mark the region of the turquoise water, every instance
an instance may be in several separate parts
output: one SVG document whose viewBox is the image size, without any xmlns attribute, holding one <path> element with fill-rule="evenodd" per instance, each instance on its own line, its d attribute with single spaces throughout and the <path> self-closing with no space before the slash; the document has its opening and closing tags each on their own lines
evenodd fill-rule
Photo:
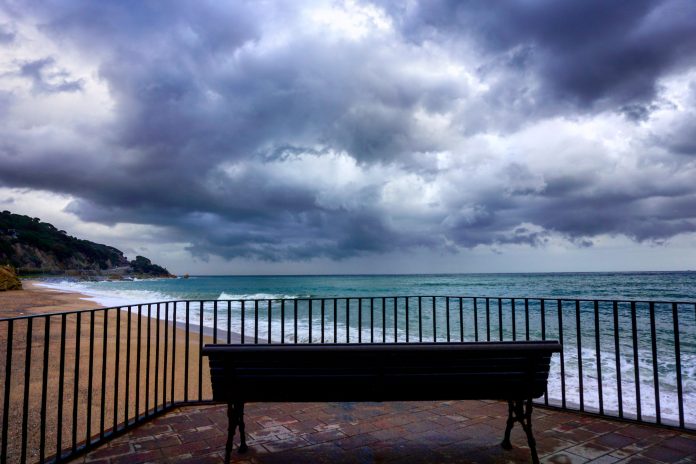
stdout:
<svg viewBox="0 0 696 464">
<path fill-rule="evenodd" d="M 195 276 L 188 279 L 170 279 L 117 282 L 84 282 L 52 281 L 50 285 L 85 293 L 101 304 L 117 305 L 160 300 L 189 299 L 290 298 L 397 296 L 414 295 L 531 297 L 633 299 L 680 301 L 696 301 L 696 272 L 642 272 L 638 273 L 563 273 L 495 274 L 415 275 L 287 276 Z"/>
<path fill-rule="evenodd" d="M 564 346 L 563 361 L 566 401 L 571 407 L 580 403 L 581 395 L 586 408 L 597 411 L 599 407 L 599 386 L 603 389 L 604 409 L 611 414 L 618 414 L 620 384 L 623 414 L 635 418 L 640 404 L 643 418 L 656 416 L 655 371 L 658 375 L 660 409 L 663 421 L 674 423 L 678 420 L 675 333 L 679 335 L 683 394 L 685 406 L 696 403 L 696 272 L 642 272 L 638 273 L 576 273 L 336 276 L 195 276 L 188 279 L 168 279 L 122 282 L 80 282 L 57 279 L 44 282 L 48 287 L 81 292 L 105 307 L 171 300 L 208 300 L 190 306 L 191 321 L 250 337 L 258 337 L 259 341 L 311 342 L 408 341 L 456 341 L 529 339 L 560 339 Z M 560 356 L 554 356 L 549 381 L 549 402 L 560 405 L 563 394 Z M 596 320 L 593 302 L 563 301 L 560 312 L 556 301 L 547 301 L 543 311 L 539 300 L 524 301 L 512 298 L 622 299 L 616 307 L 616 319 L 612 302 L 598 302 Z M 656 303 L 653 308 L 656 348 L 653 355 L 650 306 L 645 301 L 683 301 L 677 307 L 678 322 L 676 333 L 672 304 Z M 696 410 L 686 407 L 685 422 L 696 427 Z M 327 301 L 322 313 L 321 302 L 307 299 L 345 297 L 352 300 Z M 176 304 L 178 321 L 184 321 L 185 305 Z M 486 310 L 486 299 L 448 299 L 444 297 L 492 297 Z M 243 304 L 236 300 L 265 300 Z M 419 295 L 425 298 L 387 298 Z M 282 303 L 281 298 L 301 300 Z M 636 319 L 634 341 L 633 310 Z M 627 300 L 638 301 L 633 308 Z M 601 383 L 597 370 L 601 364 Z"/>
</svg>

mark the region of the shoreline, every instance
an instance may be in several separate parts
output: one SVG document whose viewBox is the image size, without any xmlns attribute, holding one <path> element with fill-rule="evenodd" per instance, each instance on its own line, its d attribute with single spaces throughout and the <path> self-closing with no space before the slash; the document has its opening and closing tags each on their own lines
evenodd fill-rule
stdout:
<svg viewBox="0 0 696 464">
<path fill-rule="evenodd" d="M 93 301 L 94 297 L 75 291 L 42 287 L 39 281 L 34 279 L 22 280 L 23 289 L 0 292 L 0 319 L 31 315 L 59 313 L 69 311 L 75 311 L 110 308 L 118 308 L 103 305 Z M 189 325 L 189 334 L 194 335 L 201 331 L 198 321 L 191 321 Z M 203 336 L 212 340 L 214 335 L 214 328 L 204 325 L 202 327 Z M 185 322 L 179 320 L 173 321 L 169 319 L 167 323 L 174 323 L 177 329 L 185 334 Z M 238 343 L 241 339 L 241 334 L 231 331 L 231 343 Z M 226 340 L 228 334 L 222 329 L 218 329 L 218 340 Z M 247 342 L 253 341 L 253 337 L 244 336 Z M 164 318 L 157 319 L 153 313 L 153 319 L 165 322 Z"/>
<path fill-rule="evenodd" d="M 104 308 L 104 306 L 96 302 L 90 296 L 77 292 L 47 288 L 39 286 L 39 281 L 32 279 L 22 280 L 23 290 L 12 290 L 0 292 L 0 318 L 5 318 L 35 314 L 41 314 L 64 311 L 92 309 Z"/>
</svg>

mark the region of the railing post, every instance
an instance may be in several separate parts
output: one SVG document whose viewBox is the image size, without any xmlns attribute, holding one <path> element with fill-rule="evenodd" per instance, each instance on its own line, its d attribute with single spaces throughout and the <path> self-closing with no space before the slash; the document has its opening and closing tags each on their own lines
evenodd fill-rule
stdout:
<svg viewBox="0 0 696 464">
<path fill-rule="evenodd" d="M 398 340 L 398 324 L 397 303 L 397 299 L 393 297 L 393 310 L 394 320 L 393 318 L 394 324 L 394 342 L 396 343 Z"/>
<path fill-rule="evenodd" d="M 602 363 L 601 358 L 600 334 L 599 325 L 599 302 L 595 299 L 593 303 L 594 305 L 595 339 L 596 362 L 597 366 L 597 385 L 598 391 L 599 411 L 600 415 L 604 414 L 603 397 Z"/>
<path fill-rule="evenodd" d="M 678 408 L 679 426 L 683 428 L 684 426 L 684 415 L 683 392 L 681 362 L 681 353 L 679 328 L 678 305 L 677 303 L 672 303 L 673 329 L 674 334 L 675 356 L 675 364 L 678 401 Z"/>
<path fill-rule="evenodd" d="M 63 420 L 63 401 L 65 369 L 65 357 L 66 325 L 66 314 L 61 314 L 60 341 L 59 351 L 60 355 L 59 366 L 59 374 L 57 415 L 56 434 L 56 457 L 58 461 L 61 458 L 62 444 Z"/>
<path fill-rule="evenodd" d="M 146 362 L 145 383 L 146 387 L 145 394 L 145 407 L 144 416 L 147 417 L 150 415 L 149 400 L 150 402 L 150 375 L 151 353 L 151 321 L 152 317 L 151 310 L 151 306 L 149 303 L 147 306 L 147 318 L 146 351 Z"/>
<path fill-rule="evenodd" d="M 490 314 L 490 301 L 488 297 L 486 297 L 485 299 L 485 303 L 486 325 L 486 339 L 487 341 L 491 341 L 491 335 Z"/>
<path fill-rule="evenodd" d="M 267 332 L 267 343 L 270 344 L 272 343 L 272 300 L 268 299 L 267 323 L 268 321 L 267 327 L 268 325 Z"/>
<path fill-rule="evenodd" d="M 325 342 L 325 300 L 323 297 L 321 300 L 321 343 L 324 344 Z"/>
<path fill-rule="evenodd" d="M 409 328 L 410 324 L 409 317 L 409 298 L 407 295 L 405 298 L 405 333 L 406 341 L 408 344 L 409 340 Z"/>
<path fill-rule="evenodd" d="M 199 318 L 199 335 L 198 358 L 198 400 L 201 401 L 202 399 L 202 374 L 203 370 L 202 353 L 203 346 L 204 308 L 204 301 L 200 301 Z"/>
<path fill-rule="evenodd" d="M 478 342 L 479 340 L 478 319 L 478 304 L 477 302 L 478 300 L 475 296 L 473 300 L 474 312 L 474 327 L 475 341 Z"/>
<path fill-rule="evenodd" d="M 579 391 L 580 411 L 584 411 L 584 393 L 583 370 L 582 343 L 581 323 L 580 316 L 580 301 L 576 299 L 575 302 L 576 328 L 576 338 L 578 362 L 578 371 Z"/>
<path fill-rule="evenodd" d="M 559 340 L 561 344 L 560 362 L 561 370 L 561 383 L 562 407 L 566 409 L 566 389 L 565 368 L 564 355 L 563 342 L 563 322 L 562 301 L 559 299 L 557 299 L 557 314 L 558 320 Z"/>
<path fill-rule="evenodd" d="M 436 306 L 436 297 L 432 296 L 432 308 L 433 328 L 433 342 L 437 342 L 437 327 Z"/>
<path fill-rule="evenodd" d="M 121 312 L 121 308 L 116 308 L 116 337 L 115 354 L 114 387 L 113 420 L 112 434 L 117 431 L 118 421 L 118 404 L 119 392 L 120 370 L 120 332 Z"/>
<path fill-rule="evenodd" d="M 184 371 L 184 402 L 188 402 L 189 382 L 189 362 L 190 340 L 190 302 L 186 300 L 185 307 L 185 348 Z M 139 373 L 139 367 L 138 370 Z"/>
<path fill-rule="evenodd" d="M 169 335 L 168 336 L 169 318 L 169 304 L 167 301 L 165 304 L 164 335 L 164 348 L 163 359 L 162 388 L 162 405 L 165 410 L 167 407 L 167 397 L 168 357 Z M 215 336 L 217 336 L 217 328 L 215 331 Z"/>
<path fill-rule="evenodd" d="M 450 331 L 450 299 L 449 297 L 445 297 L 446 303 L 446 332 L 447 330 L 446 338 L 447 342 L 451 342 Z"/>
<path fill-rule="evenodd" d="M 11 318 L 7 324 L 8 336 L 6 346 L 6 354 L 5 377 L 4 394 L 2 420 L 3 425 L 0 452 L 1 459 L 0 460 L 3 464 L 7 462 L 7 451 L 8 433 L 10 394 L 11 384 L 12 362 L 13 335 L 14 329 L 13 321 Z"/>
<path fill-rule="evenodd" d="M 130 397 L 130 369 L 131 347 L 131 338 L 132 306 L 129 305 L 127 315 L 127 328 L 126 351 L 126 361 L 125 384 L 125 425 L 128 426 L 130 421 L 130 405 L 129 401 Z"/>
<path fill-rule="evenodd" d="M 618 412 L 619 418 L 623 418 L 623 404 L 622 393 L 621 370 L 620 347 L 620 340 L 618 308 L 618 301 L 613 301 L 612 309 L 613 313 L 614 331 L 614 341 L 616 369 L 617 400 L 618 404 Z"/>
<path fill-rule="evenodd" d="M 419 333 L 419 342 L 423 342 L 423 338 L 422 317 L 422 298 L 420 295 L 418 298 L 418 313 Z"/>
<path fill-rule="evenodd" d="M 47 397 L 48 373 L 50 338 L 50 324 L 51 316 L 45 316 L 44 336 L 43 371 L 42 387 L 41 398 L 40 425 L 39 461 L 43 462 L 45 457 L 46 429 Z"/>
<path fill-rule="evenodd" d="M 516 299 L 512 298 L 510 299 L 511 303 L 511 316 L 512 336 L 512 340 L 516 342 L 516 315 L 515 300 Z"/>
<path fill-rule="evenodd" d="M 258 304 L 259 302 L 256 298 L 254 301 L 254 344 L 258 344 L 259 332 L 259 309 Z"/>
<path fill-rule="evenodd" d="M 504 337 L 503 336 L 503 325 L 502 304 L 502 298 L 498 297 L 498 312 L 499 334 L 499 341 L 503 341 Z"/>
<path fill-rule="evenodd" d="M 656 416 L 656 422 L 661 425 L 662 422 L 661 418 L 660 395 L 659 374 L 657 356 L 657 346 L 654 303 L 650 301 L 649 306 L 651 337 L 652 358 L 654 385 L 655 404 Z"/>
<path fill-rule="evenodd" d="M 633 351 L 633 359 L 636 405 L 637 420 L 642 420 L 641 399 L 641 393 L 639 359 L 637 328 L 636 303 L 633 300 L 630 304 L 631 322 L 632 345 Z"/>
<path fill-rule="evenodd" d="M 370 298 L 370 342 L 374 344 L 374 298 Z M 322 326 L 322 344 L 323 342 L 323 324 Z M 323 304 L 322 305 L 322 321 L 323 319 Z M 322 302 L 323 303 L 323 299 Z"/>
<path fill-rule="evenodd" d="M 529 299 L 525 297 L 524 301 L 525 313 L 525 328 L 526 340 L 529 341 L 530 339 L 530 329 L 529 308 Z"/>
<path fill-rule="evenodd" d="M 22 432 L 21 445 L 20 462 L 26 462 L 28 427 L 29 399 L 30 389 L 31 357 L 33 337 L 33 317 L 27 319 L 26 345 L 24 383 L 22 421 Z M 79 350 L 78 348 L 76 359 L 76 385 L 77 383 L 79 368 Z M 73 431 L 73 451 L 75 448 L 75 442 L 76 426 Z M 76 421 L 76 411 L 73 414 L 73 425 Z M 6 450 L 2 452 L 3 456 L 7 456 Z M 7 426 L 3 426 L 3 430 L 7 430 Z M 8 411 L 7 406 L 3 411 Z M 78 312 L 78 322 L 80 314 Z M 77 340 L 79 340 L 79 331 L 78 336 Z"/>
<path fill-rule="evenodd" d="M 358 343 L 362 343 L 362 298 L 358 298 Z"/>
<path fill-rule="evenodd" d="M 464 298 L 460 297 L 458 298 L 459 302 L 459 310 L 460 332 L 460 342 L 464 342 L 464 336 L 463 305 L 463 299 Z"/>
<path fill-rule="evenodd" d="M 75 323 L 75 370 L 73 382 L 73 396 L 72 439 L 72 444 L 71 448 L 73 454 L 77 449 L 77 409 L 79 404 L 80 394 L 80 343 L 82 339 L 81 335 L 82 325 L 82 313 L 78 311 Z M 31 335 L 30 332 L 27 336 L 27 341 L 31 340 Z M 29 370 L 29 363 L 27 363 L 26 369 Z M 31 349 L 31 344 L 28 344 L 28 349 Z M 22 428 L 26 429 L 26 424 L 24 424 Z M 128 400 L 126 396 L 126 404 L 128 404 Z M 30 318 L 28 322 L 32 322 Z"/>
</svg>

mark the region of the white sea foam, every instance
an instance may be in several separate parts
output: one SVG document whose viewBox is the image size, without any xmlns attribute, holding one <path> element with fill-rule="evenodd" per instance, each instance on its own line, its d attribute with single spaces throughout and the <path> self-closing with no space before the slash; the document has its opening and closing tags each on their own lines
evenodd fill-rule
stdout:
<svg viewBox="0 0 696 464">
<path fill-rule="evenodd" d="M 103 306 L 110 307 L 121 306 L 152 302 L 173 300 L 171 296 L 155 291 L 131 289 L 127 290 L 112 288 L 97 287 L 89 282 L 73 281 L 66 280 L 64 281 L 48 281 L 36 283 L 38 285 L 47 288 L 62 291 L 79 293 L 85 296 L 84 300 L 91 301 Z"/>
</svg>

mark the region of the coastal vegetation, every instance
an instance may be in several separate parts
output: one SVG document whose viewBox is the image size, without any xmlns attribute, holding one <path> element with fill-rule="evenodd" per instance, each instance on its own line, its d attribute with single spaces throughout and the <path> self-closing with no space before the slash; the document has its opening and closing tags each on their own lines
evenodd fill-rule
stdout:
<svg viewBox="0 0 696 464">
<path fill-rule="evenodd" d="M 70 236 L 67 232 L 39 219 L 4 211 L 0 215 L 0 264 L 13 266 L 19 274 L 64 274 L 78 276 L 107 276 L 113 278 L 128 276 L 157 277 L 171 276 L 165 267 L 154 264 L 146 257 L 138 256 L 130 262 L 123 252 L 113 247 Z"/>
</svg>

